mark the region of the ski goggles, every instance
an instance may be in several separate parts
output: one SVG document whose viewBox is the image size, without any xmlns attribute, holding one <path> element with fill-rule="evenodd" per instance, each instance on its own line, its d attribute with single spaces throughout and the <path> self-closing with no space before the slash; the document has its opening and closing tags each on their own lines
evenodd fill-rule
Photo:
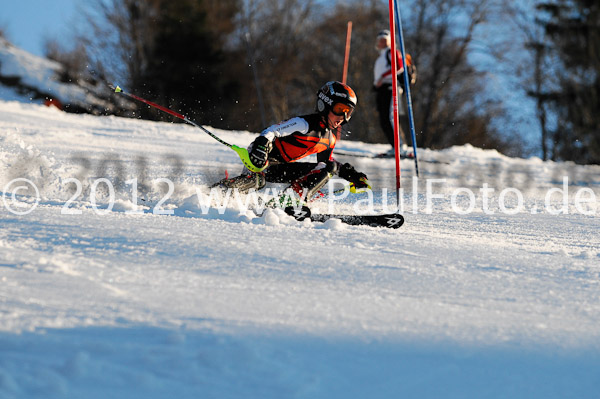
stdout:
<svg viewBox="0 0 600 399">
<path fill-rule="evenodd" d="M 336 103 L 331 107 L 331 112 L 335 115 L 340 116 L 344 116 L 346 120 L 350 119 L 351 116 L 353 112 L 354 108 L 353 108 L 346 104 L 340 103 Z"/>
</svg>

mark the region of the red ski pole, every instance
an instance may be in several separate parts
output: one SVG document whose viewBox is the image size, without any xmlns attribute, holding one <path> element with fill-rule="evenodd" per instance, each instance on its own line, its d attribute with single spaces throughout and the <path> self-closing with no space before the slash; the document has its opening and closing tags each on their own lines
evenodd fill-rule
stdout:
<svg viewBox="0 0 600 399">
<path fill-rule="evenodd" d="M 114 89 L 116 93 L 120 93 L 134 99 L 144 103 L 176 117 L 200 129 L 216 140 L 220 143 L 230 148 L 236 152 L 245 166 L 251 171 L 256 172 L 261 172 L 268 166 L 268 162 L 263 168 L 258 168 L 252 164 L 249 158 L 248 150 L 228 143 L 218 137 L 205 128 L 199 125 L 185 116 L 172 110 L 135 95 L 124 91 L 117 85 Z"/>
</svg>

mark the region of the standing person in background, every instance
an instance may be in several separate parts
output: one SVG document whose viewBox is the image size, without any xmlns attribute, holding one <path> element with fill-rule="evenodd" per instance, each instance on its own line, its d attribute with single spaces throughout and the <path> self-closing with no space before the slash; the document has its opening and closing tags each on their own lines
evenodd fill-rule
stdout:
<svg viewBox="0 0 600 399">
<path fill-rule="evenodd" d="M 391 39 L 389 30 L 384 30 L 378 33 L 376 44 L 376 49 L 379 51 L 379 55 L 375 62 L 374 69 L 374 89 L 376 92 L 376 105 L 379 116 L 380 124 L 385 135 L 393 149 L 387 153 L 381 154 L 381 156 L 394 155 L 393 100 L 392 95 L 393 85 L 391 66 Z M 407 141 L 408 119 L 405 103 L 403 94 L 404 82 L 401 53 L 396 49 L 397 64 L 398 68 L 397 75 L 399 82 L 398 91 L 399 103 L 399 119 L 400 123 L 399 130 L 401 145 L 401 157 L 409 157 L 414 156 L 408 149 L 408 144 L 412 144 Z M 406 61 L 410 84 L 415 84 L 417 76 L 417 71 L 410 55 L 408 53 Z"/>
</svg>

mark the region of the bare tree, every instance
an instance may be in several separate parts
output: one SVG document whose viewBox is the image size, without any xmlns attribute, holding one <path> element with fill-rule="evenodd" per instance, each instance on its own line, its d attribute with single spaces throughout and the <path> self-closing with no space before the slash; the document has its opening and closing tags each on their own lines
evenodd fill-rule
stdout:
<svg viewBox="0 0 600 399">
<path fill-rule="evenodd" d="M 200 122 L 225 127 L 231 127 L 225 109 L 232 103 L 229 97 L 236 94 L 235 76 L 227 73 L 225 49 L 228 35 L 234 28 L 233 18 L 238 11 L 240 0 L 180 0 L 175 2 L 168 0 L 95 0 L 87 11 L 87 20 L 91 29 L 81 35 L 81 39 L 88 51 L 88 60 L 101 76 L 110 82 L 119 81 L 129 89 L 150 99 L 177 109 Z M 140 113 L 145 117 L 158 119 L 169 118 L 166 114 L 140 106 Z"/>
<path fill-rule="evenodd" d="M 80 40 L 88 50 L 88 55 L 90 63 L 107 78 L 127 82 L 133 87 L 140 87 L 143 83 L 139 81 L 144 71 L 149 65 L 153 42 L 155 35 L 153 27 L 158 19 L 158 0 L 97 0 L 90 4 L 86 12 L 86 20 L 89 24 L 89 30 L 81 33 Z"/>
<path fill-rule="evenodd" d="M 299 109 L 302 103 L 301 99 L 305 94 L 303 80 L 310 71 L 306 69 L 307 65 L 303 61 L 307 48 L 307 35 L 313 23 L 313 1 L 289 0 L 258 0 L 248 1 L 241 21 L 240 34 L 248 34 L 250 38 L 254 61 L 260 70 L 259 83 L 263 90 L 267 114 L 267 122 L 273 122 L 286 118 Z"/>
<path fill-rule="evenodd" d="M 415 12 L 408 15 L 416 22 L 415 30 L 408 31 L 414 45 L 413 54 L 419 65 L 419 78 L 414 99 L 418 129 L 417 143 L 421 146 L 433 148 L 440 148 L 455 144 L 463 144 L 468 136 L 473 145 L 496 147 L 503 147 L 502 140 L 491 122 L 502 113 L 501 103 L 486 96 L 485 71 L 478 70 L 469 60 L 469 55 L 473 52 L 477 37 L 477 30 L 482 24 L 486 23 L 498 4 L 495 0 L 436 0 L 430 1 L 416 0 L 411 8 Z M 475 128 L 480 132 L 469 131 Z"/>
<path fill-rule="evenodd" d="M 554 55 L 555 74 L 558 82 L 557 87 L 548 99 L 556 120 L 556 127 L 553 140 L 553 158 L 591 163 L 600 163 L 600 118 L 597 113 L 600 106 L 600 6 L 598 2 L 586 0 L 559 0 L 555 1 L 541 2 L 537 5 L 539 21 L 545 32 L 545 43 Z"/>
<path fill-rule="evenodd" d="M 488 95 L 489 89 L 486 84 L 487 73 L 472 65 L 469 57 L 477 44 L 479 52 L 485 47 L 478 39 L 478 29 L 491 14 L 498 12 L 499 0 L 472 1 L 468 0 L 415 0 L 411 2 L 402 2 L 405 21 L 405 39 L 406 49 L 419 68 L 419 78 L 412 90 L 418 146 L 440 148 L 469 142 L 474 145 L 505 150 L 509 147 L 497 129 L 497 120 L 502 117 L 503 109 L 500 101 Z M 377 122 L 374 97 L 371 89 L 373 82 L 373 65 L 377 55 L 374 45 L 377 32 L 389 26 L 388 8 L 379 1 L 349 3 L 341 2 L 319 24 L 311 33 L 315 38 L 313 55 L 314 59 L 328 60 L 330 64 L 317 63 L 319 76 L 341 76 L 343 49 L 347 20 L 353 20 L 353 30 L 349 82 L 357 91 L 359 106 L 351 124 L 351 138 L 367 141 L 386 142 Z"/>
<path fill-rule="evenodd" d="M 60 77 L 61 81 L 66 82 L 76 81 L 80 79 L 90 79 L 91 77 L 88 72 L 87 63 L 87 53 L 85 47 L 81 44 L 77 45 L 74 49 L 70 50 L 64 49 L 57 40 L 50 39 L 45 42 L 45 53 L 47 58 L 58 62 L 64 66 L 64 71 L 63 76 Z"/>
<path fill-rule="evenodd" d="M 512 74 L 518 79 L 518 83 L 528 96 L 535 100 L 535 118 L 540 131 L 539 145 L 535 147 L 536 152 L 541 150 L 543 160 L 554 159 L 556 155 L 553 140 L 553 131 L 557 128 L 550 114 L 549 103 L 558 87 L 557 74 L 557 62 L 546 42 L 543 29 L 536 20 L 535 7 L 535 0 L 521 0 L 508 3 L 505 7 L 505 20 L 511 31 L 511 41 L 507 42 L 502 55 L 498 55 L 502 65 L 508 66 L 504 70 L 504 74 Z"/>
<path fill-rule="evenodd" d="M 375 94 L 372 89 L 373 81 L 373 66 L 378 54 L 375 45 L 377 33 L 388 26 L 387 8 L 381 6 L 381 2 L 371 0 L 349 3 L 341 2 L 326 15 L 322 19 L 311 33 L 311 50 L 307 59 L 312 68 L 313 80 L 313 87 L 317 87 L 329 80 L 341 80 L 342 78 L 348 20 L 352 22 L 352 37 L 347 82 L 356 92 L 358 99 L 357 109 L 343 137 L 347 139 L 369 142 L 385 142 L 385 137 L 377 122 L 375 103 Z"/>
<path fill-rule="evenodd" d="M 200 104 L 200 111 L 211 116 L 210 122 L 221 127 L 258 131 L 266 125 L 297 114 L 313 112 L 316 90 L 328 80 L 341 80 L 347 22 L 354 22 L 348 82 L 358 94 L 358 108 L 349 125 L 350 139 L 384 143 L 385 139 L 378 126 L 373 91 L 373 65 L 376 58 L 375 43 L 376 33 L 389 25 L 387 4 L 374 0 L 350 0 L 326 4 L 300 0 L 205 0 L 193 2 L 194 8 L 202 3 L 208 24 L 204 25 L 214 46 L 203 52 L 199 47 L 174 60 L 181 65 L 187 63 L 193 72 L 198 69 L 189 63 L 197 53 L 211 58 L 215 48 L 219 62 L 204 64 L 202 59 L 197 59 L 203 73 L 181 81 L 180 88 L 203 94 L 210 91 L 203 84 L 218 82 L 213 98 Z M 419 68 L 419 80 L 412 90 L 418 146 L 438 148 L 469 142 L 475 145 L 505 150 L 507 145 L 499 129 L 503 111 L 502 103 L 490 95 L 486 83 L 487 73 L 471 64 L 470 55 L 486 47 L 479 30 L 502 5 L 502 0 L 408 0 L 402 1 L 406 48 Z M 158 42 L 162 45 L 163 55 L 170 47 L 164 36 L 165 10 L 180 10 L 182 6 L 167 6 L 166 0 L 98 0 L 89 18 L 93 31 L 85 37 L 91 65 L 114 80 L 120 78 L 140 91 L 164 97 L 169 102 L 176 95 L 169 91 L 174 85 L 158 86 L 148 83 L 148 70 L 170 60 L 156 56 Z M 174 101 L 174 105 L 184 107 L 186 102 Z M 181 14 L 175 14 L 176 20 L 182 19 Z M 235 22 L 230 18 L 237 12 Z"/>
</svg>

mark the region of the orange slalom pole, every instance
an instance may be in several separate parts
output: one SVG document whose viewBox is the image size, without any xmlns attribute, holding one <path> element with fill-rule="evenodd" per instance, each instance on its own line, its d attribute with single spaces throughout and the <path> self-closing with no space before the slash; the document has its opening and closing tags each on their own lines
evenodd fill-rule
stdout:
<svg viewBox="0 0 600 399">
<path fill-rule="evenodd" d="M 353 22 L 349 21 L 347 27 L 347 34 L 345 51 L 345 55 L 343 71 L 342 83 L 346 84 L 347 80 L 348 69 L 351 40 L 352 27 L 352 23 Z"/>
<path fill-rule="evenodd" d="M 347 33 L 345 51 L 345 55 L 343 68 L 342 83 L 346 84 L 347 80 L 348 69 L 351 37 L 352 27 L 352 23 L 353 22 L 349 21 L 347 26 Z M 341 128 L 338 128 L 336 134 L 337 141 L 340 141 L 341 137 Z"/>
</svg>

